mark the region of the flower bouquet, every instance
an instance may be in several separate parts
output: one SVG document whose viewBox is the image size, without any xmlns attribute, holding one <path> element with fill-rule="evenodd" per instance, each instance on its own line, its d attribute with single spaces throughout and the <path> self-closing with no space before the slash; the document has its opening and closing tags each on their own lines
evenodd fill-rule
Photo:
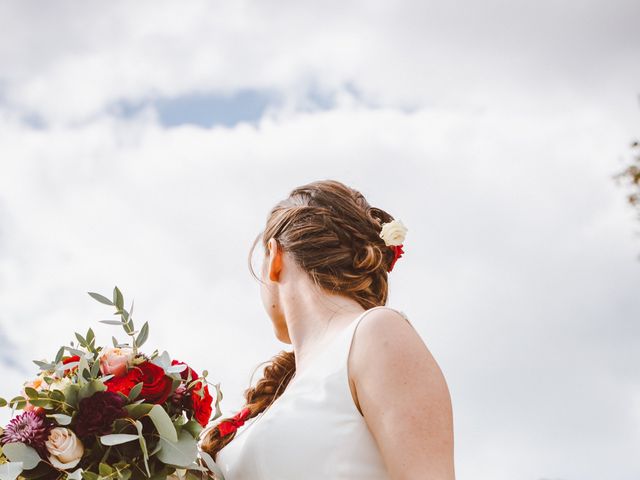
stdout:
<svg viewBox="0 0 640 480">
<path fill-rule="evenodd" d="M 214 420 L 221 415 L 219 404 L 223 397 L 218 384 L 214 385 L 215 398 L 210 395 L 206 370 L 199 375 L 185 363 L 171 358 L 166 351 L 146 355 L 139 350 L 149 336 L 148 321 L 137 331 L 133 322 L 133 301 L 128 312 L 124 307 L 124 297 L 115 286 L 112 300 L 100 294 L 88 292 L 95 300 L 115 308 L 118 319 L 100 321 L 107 324 L 121 326 L 129 338 L 128 342 L 120 343 L 112 336 L 113 346 L 107 347 L 96 346 L 95 334 L 90 328 L 85 335 L 75 333 L 76 340 L 58 350 L 54 361 L 33 361 L 42 370 L 35 379 L 25 383 L 22 394 L 8 401 L 0 397 L 0 405 L 24 411 L 12 419 L 4 429 L 0 429 L 0 480 L 30 479 L 111 480 L 165 479 L 169 476 L 194 480 L 205 472 L 221 478 L 221 474 L 211 459 L 198 448 L 199 433 L 209 421 L 215 408 Z"/>
</svg>

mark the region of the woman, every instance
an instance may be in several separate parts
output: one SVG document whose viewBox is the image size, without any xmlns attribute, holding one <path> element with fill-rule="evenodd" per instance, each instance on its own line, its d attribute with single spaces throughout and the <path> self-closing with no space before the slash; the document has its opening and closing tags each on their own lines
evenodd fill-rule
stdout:
<svg viewBox="0 0 640 480">
<path fill-rule="evenodd" d="M 385 211 L 371 206 L 359 192 L 337 181 L 325 180 L 298 187 L 272 209 L 261 237 L 265 253 L 260 280 L 263 305 L 271 318 L 276 338 L 293 346 L 293 352 L 281 351 L 264 370 L 263 378 L 245 392 L 246 405 L 237 416 L 223 420 L 203 433 L 201 448 L 211 455 L 228 480 L 403 479 L 454 480 L 452 407 L 448 388 L 440 368 L 404 314 L 385 306 L 388 294 L 387 275 L 401 254 L 405 227 Z"/>
</svg>

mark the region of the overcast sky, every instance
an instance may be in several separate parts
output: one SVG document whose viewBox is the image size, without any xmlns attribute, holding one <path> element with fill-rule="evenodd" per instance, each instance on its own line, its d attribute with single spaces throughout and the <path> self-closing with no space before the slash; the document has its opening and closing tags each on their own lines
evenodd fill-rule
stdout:
<svg viewBox="0 0 640 480">
<path fill-rule="evenodd" d="M 640 476 L 640 321 L 640 225 L 611 176 L 624 167 L 630 141 L 640 136 L 640 34 L 638 1 L 366 2 L 239 1 L 235 2 L 3 2 L 0 6 L 0 357 L 3 367 L 0 396 L 12 397 L 37 370 L 30 360 L 50 357 L 78 331 L 93 327 L 104 345 L 117 330 L 98 323 L 112 312 L 86 295 L 87 290 L 108 294 L 117 283 L 128 302 L 135 297 L 137 321 L 152 323 L 148 350 L 162 348 L 223 384 L 225 413 L 237 412 L 254 368 L 288 345 L 277 342 L 246 263 L 248 250 L 272 206 L 300 184 L 329 177 L 347 183 L 408 226 L 405 254 L 390 276 L 390 305 L 408 314 L 445 373 L 453 400 L 457 478 L 475 480 L 637 480 Z"/>
</svg>

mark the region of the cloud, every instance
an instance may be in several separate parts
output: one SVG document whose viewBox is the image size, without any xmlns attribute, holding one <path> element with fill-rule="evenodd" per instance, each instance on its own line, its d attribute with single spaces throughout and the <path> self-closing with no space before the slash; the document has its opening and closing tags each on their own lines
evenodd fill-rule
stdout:
<svg viewBox="0 0 640 480">
<path fill-rule="evenodd" d="M 285 346 L 276 340 L 247 265 L 248 250 L 272 206 L 298 184 L 333 177 L 353 186 L 409 226 L 406 252 L 391 276 L 390 304 L 407 313 L 444 370 L 453 396 L 457 471 L 460 478 L 495 479 L 529 478 L 636 479 L 640 471 L 633 446 L 640 442 L 640 388 L 634 366 L 638 364 L 637 240 L 634 215 L 611 180 L 637 123 L 635 96 L 639 74 L 633 51 L 637 41 L 632 2 L 566 4 L 472 4 L 439 6 L 417 2 L 309 5 L 294 2 L 230 4 L 116 3 L 87 6 L 22 2 L 1 5 L 0 24 L 6 39 L 0 47 L 0 336 L 5 364 L 0 396 L 12 396 L 35 369 L 30 360 L 54 355 L 58 347 L 92 326 L 103 344 L 118 330 L 97 322 L 112 313 L 87 295 L 87 290 L 108 294 L 116 283 L 135 303 L 139 322 L 151 321 L 149 349 L 162 348 L 223 384 L 225 412 L 236 411 L 253 369 Z"/>
</svg>

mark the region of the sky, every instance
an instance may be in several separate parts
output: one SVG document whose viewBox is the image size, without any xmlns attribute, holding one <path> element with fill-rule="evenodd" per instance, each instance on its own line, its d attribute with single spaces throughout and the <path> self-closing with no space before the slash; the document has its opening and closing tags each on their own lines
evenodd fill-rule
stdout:
<svg viewBox="0 0 640 480">
<path fill-rule="evenodd" d="M 97 322 L 112 315 L 109 308 L 88 297 L 88 290 L 108 295 L 117 284 L 128 303 L 135 298 L 135 320 L 152 324 L 147 349 L 161 348 L 222 384 L 224 413 L 236 413 L 255 370 L 287 345 L 277 341 L 247 263 L 250 244 L 263 227 L 269 209 L 297 186 L 319 179 L 335 178 L 361 191 L 371 204 L 389 212 L 408 227 L 403 256 L 390 276 L 389 306 L 405 311 L 443 370 L 453 399 L 456 478 L 480 480 L 637 480 L 640 476 L 640 348 L 640 222 L 625 200 L 625 189 L 611 179 L 631 159 L 630 142 L 640 136 L 640 31 L 637 27 L 640 5 L 634 1 L 447 2 L 415 1 L 299 2 L 294 1 L 62 2 L 7 1 L 0 4 L 0 294 L 0 397 L 12 397 L 37 370 L 31 359 L 53 358 L 59 346 L 91 327 L 105 346 L 117 329 Z M 5 423 L 11 413 L 3 408 L 0 418 Z"/>
</svg>

